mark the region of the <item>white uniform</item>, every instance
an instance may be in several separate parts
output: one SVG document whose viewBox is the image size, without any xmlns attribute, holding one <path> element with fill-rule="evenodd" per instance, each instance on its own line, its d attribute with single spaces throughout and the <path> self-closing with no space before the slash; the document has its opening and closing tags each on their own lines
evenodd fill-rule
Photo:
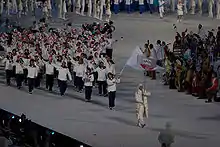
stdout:
<svg viewBox="0 0 220 147">
<path fill-rule="evenodd" d="M 81 0 L 77 0 L 76 3 L 76 14 L 80 14 L 81 2 Z"/>
<path fill-rule="evenodd" d="M 2 15 L 4 7 L 3 2 L 3 0 L 0 0 L 0 15 Z"/>
<path fill-rule="evenodd" d="M 100 0 L 100 8 L 99 19 L 102 20 L 103 13 L 103 9 L 105 2 L 105 0 Z"/>
<path fill-rule="evenodd" d="M 164 8 L 164 4 L 165 4 L 164 0 L 159 0 L 159 8 L 160 18 L 163 18 Z"/>
<path fill-rule="evenodd" d="M 81 0 L 81 13 L 80 11 L 81 15 L 85 16 L 84 15 L 85 4 L 85 0 Z"/>
<path fill-rule="evenodd" d="M 202 14 L 202 8 L 203 0 L 198 0 L 198 2 L 199 14 Z M 217 1 L 218 1 L 219 0 L 217 0 Z"/>
<path fill-rule="evenodd" d="M 106 20 L 108 23 L 111 17 L 110 3 L 110 0 L 106 0 Z"/>
<path fill-rule="evenodd" d="M 173 13 L 175 11 L 175 7 L 176 3 L 175 5 L 175 0 L 172 0 L 170 1 L 171 5 L 171 9 Z"/>
<path fill-rule="evenodd" d="M 9 15 L 10 13 L 10 1 L 8 0 L 6 0 L 6 14 Z"/>
<path fill-rule="evenodd" d="M 62 18 L 62 11 L 63 7 L 62 9 L 63 4 L 63 0 L 59 0 L 58 3 L 58 18 Z"/>
<path fill-rule="evenodd" d="M 88 0 L 88 14 L 87 14 L 90 18 L 92 14 L 92 8 L 93 10 L 92 4 L 92 0 Z"/>
<path fill-rule="evenodd" d="M 195 0 L 191 0 L 191 14 L 194 15 L 195 14 L 195 10 L 196 4 Z"/>
<path fill-rule="evenodd" d="M 140 90 L 139 87 L 135 94 L 136 104 L 136 114 L 138 122 L 138 125 L 141 125 L 139 124 L 143 125 L 145 124 L 144 117 L 147 117 L 148 119 L 148 106 L 147 97 L 151 95 L 151 93 L 146 91 L 147 90 L 142 89 L 144 90 Z"/>
<path fill-rule="evenodd" d="M 184 13 L 187 14 L 188 13 L 187 4 L 188 0 L 184 0 Z"/>
<path fill-rule="evenodd" d="M 17 1 L 16 0 L 12 0 L 12 8 L 14 13 L 17 13 L 18 12 Z"/>
<path fill-rule="evenodd" d="M 66 0 L 63 0 L 62 11 L 62 18 L 65 19 L 66 19 L 67 8 L 66 4 Z"/>
<path fill-rule="evenodd" d="M 182 4 L 178 4 L 177 7 L 177 12 L 178 16 L 183 16 L 183 5 Z"/>
<path fill-rule="evenodd" d="M 214 0 L 208 0 L 208 5 L 209 17 L 213 18 L 213 10 Z"/>
<path fill-rule="evenodd" d="M 220 0 L 217 0 L 216 4 L 217 12 L 217 19 L 220 19 Z"/>
</svg>

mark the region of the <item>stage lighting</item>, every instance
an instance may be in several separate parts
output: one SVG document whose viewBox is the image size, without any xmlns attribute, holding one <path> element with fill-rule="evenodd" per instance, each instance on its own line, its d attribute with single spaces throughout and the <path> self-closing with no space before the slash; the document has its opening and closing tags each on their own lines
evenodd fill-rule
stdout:
<svg viewBox="0 0 220 147">
<path fill-rule="evenodd" d="M 12 116 L 12 119 L 16 118 L 14 117 L 16 116 Z"/>
<path fill-rule="evenodd" d="M 80 147 L 85 147 L 82 145 L 80 145 Z"/>
<path fill-rule="evenodd" d="M 50 133 L 53 135 L 56 133 L 52 132 Z"/>
<path fill-rule="evenodd" d="M 19 120 L 20 124 L 22 121 L 21 117 Z"/>
</svg>

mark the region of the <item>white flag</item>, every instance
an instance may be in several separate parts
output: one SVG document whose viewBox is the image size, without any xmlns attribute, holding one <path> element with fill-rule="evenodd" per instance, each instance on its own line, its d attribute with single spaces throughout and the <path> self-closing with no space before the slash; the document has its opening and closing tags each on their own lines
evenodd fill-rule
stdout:
<svg viewBox="0 0 220 147">
<path fill-rule="evenodd" d="M 143 54 L 143 53 L 140 48 L 140 47 L 137 46 L 128 60 L 127 59 L 126 65 L 138 70 L 144 69 L 140 66 L 139 58 L 144 55 Z"/>
</svg>

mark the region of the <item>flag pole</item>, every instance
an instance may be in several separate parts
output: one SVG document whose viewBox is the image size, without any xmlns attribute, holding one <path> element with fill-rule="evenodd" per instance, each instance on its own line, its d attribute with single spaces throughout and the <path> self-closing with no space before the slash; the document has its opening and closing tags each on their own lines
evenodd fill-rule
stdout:
<svg viewBox="0 0 220 147">
<path fill-rule="evenodd" d="M 121 76 L 126 66 L 126 63 L 121 70 L 119 74 L 119 76 Z"/>
</svg>

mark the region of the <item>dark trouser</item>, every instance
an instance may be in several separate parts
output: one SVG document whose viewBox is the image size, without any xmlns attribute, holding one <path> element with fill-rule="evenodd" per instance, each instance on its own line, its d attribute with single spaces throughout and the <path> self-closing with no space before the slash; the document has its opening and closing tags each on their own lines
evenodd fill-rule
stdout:
<svg viewBox="0 0 220 147">
<path fill-rule="evenodd" d="M 46 74 L 46 89 L 48 89 L 48 87 L 50 91 L 52 91 L 54 80 L 54 75 L 50 75 Z"/>
<path fill-rule="evenodd" d="M 82 77 L 76 77 L 76 82 L 77 80 L 76 84 L 79 91 L 80 89 L 80 92 L 83 88 L 84 83 L 82 79 Z"/>
<path fill-rule="evenodd" d="M 74 86 L 77 86 L 77 83 L 76 72 L 73 72 L 74 84 Z"/>
<path fill-rule="evenodd" d="M 42 78 L 42 73 L 38 73 L 38 74 L 35 80 L 35 88 L 36 88 L 40 87 L 40 83 Z"/>
<path fill-rule="evenodd" d="M 191 94 L 192 92 L 192 84 L 189 82 L 185 81 L 185 87 L 187 91 L 187 94 Z"/>
<path fill-rule="evenodd" d="M 161 147 L 170 147 L 170 144 L 167 144 L 163 143 L 162 142 Z"/>
<path fill-rule="evenodd" d="M 112 59 L 113 49 L 106 49 L 106 54 L 109 58 L 110 56 L 110 59 Z"/>
<path fill-rule="evenodd" d="M 106 81 L 98 81 L 98 86 L 99 94 L 105 94 L 103 95 L 107 94 L 107 85 Z"/>
<path fill-rule="evenodd" d="M 206 97 L 206 90 L 203 84 L 201 87 L 200 85 L 198 92 L 200 100 L 201 99 L 205 99 Z"/>
<path fill-rule="evenodd" d="M 152 80 L 155 80 L 156 78 L 156 71 L 154 70 L 152 71 L 150 71 L 151 76 Z"/>
<path fill-rule="evenodd" d="M 116 91 L 112 91 L 110 92 L 109 93 L 109 107 L 111 108 L 115 107 L 115 103 Z"/>
<path fill-rule="evenodd" d="M 208 91 L 207 93 L 208 101 L 212 101 L 212 100 L 216 95 L 216 91 L 214 90 L 212 91 Z"/>
<path fill-rule="evenodd" d="M 14 71 L 10 70 L 6 70 L 6 79 L 7 85 L 10 85 L 11 83 L 12 72 Z"/>
<path fill-rule="evenodd" d="M 19 89 L 22 85 L 23 78 L 23 74 L 16 74 L 16 80 L 17 86 Z"/>
<path fill-rule="evenodd" d="M 59 80 L 59 84 L 60 92 L 61 96 L 62 94 L 63 96 L 67 88 L 67 83 L 68 82 Z"/>
<path fill-rule="evenodd" d="M 157 64 L 156 62 L 157 65 L 162 67 L 162 60 L 157 60 Z"/>
<path fill-rule="evenodd" d="M 27 84 L 27 80 L 28 70 L 26 69 L 23 70 L 24 74 L 24 83 Z"/>
<path fill-rule="evenodd" d="M 90 100 L 91 100 L 92 88 L 92 86 L 85 86 L 85 99 Z"/>
<path fill-rule="evenodd" d="M 16 68 L 17 67 L 13 66 L 12 75 L 12 77 L 16 77 Z"/>
<path fill-rule="evenodd" d="M 94 84 L 94 87 L 97 82 L 98 76 L 98 72 L 94 72 L 93 75 L 94 75 L 94 79 L 93 86 Z"/>
<path fill-rule="evenodd" d="M 175 83 L 175 79 L 171 78 L 169 81 L 169 89 L 176 89 Z"/>
<path fill-rule="evenodd" d="M 34 88 L 34 86 L 35 78 L 28 78 L 28 84 L 29 92 L 32 92 Z"/>
</svg>

